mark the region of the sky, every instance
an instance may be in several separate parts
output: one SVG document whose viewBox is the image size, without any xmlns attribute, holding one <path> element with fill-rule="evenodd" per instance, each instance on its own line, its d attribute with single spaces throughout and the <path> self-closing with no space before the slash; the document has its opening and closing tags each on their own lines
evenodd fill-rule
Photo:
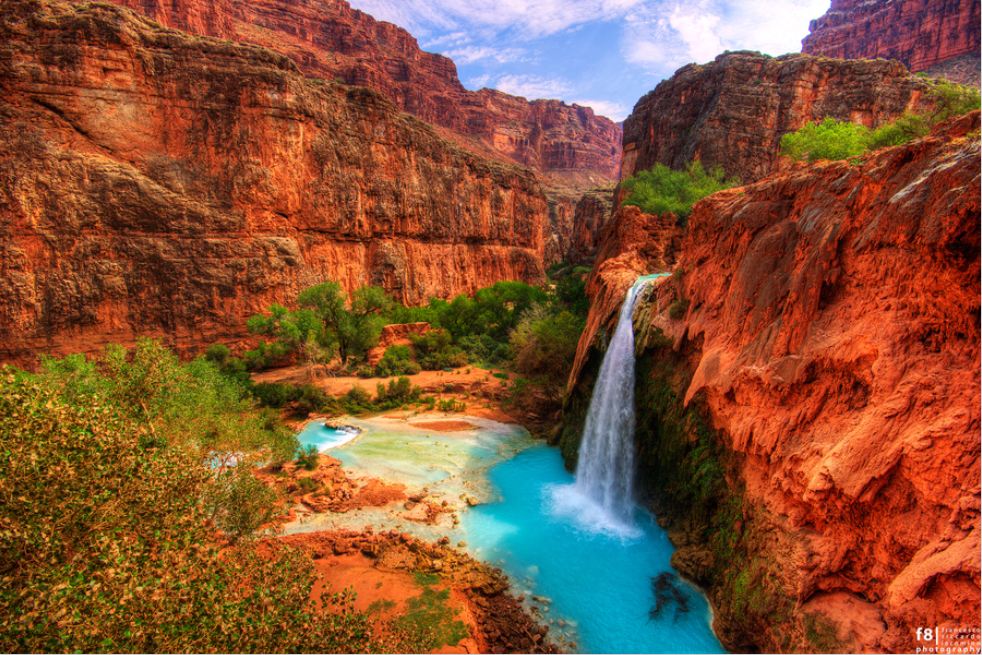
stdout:
<svg viewBox="0 0 982 655">
<path fill-rule="evenodd" d="M 593 107 L 596 112 L 617 121 L 623 120 L 640 97 L 686 63 L 706 63 L 725 50 L 755 50 L 773 55 L 800 51 L 801 40 L 808 32 L 808 22 L 826 12 L 831 0 L 349 0 L 351 5 L 381 19 L 401 25 L 415 35 L 423 49 L 449 56 L 456 62 L 461 82 L 471 90 L 489 87 L 531 99 L 552 98 Z"/>
</svg>

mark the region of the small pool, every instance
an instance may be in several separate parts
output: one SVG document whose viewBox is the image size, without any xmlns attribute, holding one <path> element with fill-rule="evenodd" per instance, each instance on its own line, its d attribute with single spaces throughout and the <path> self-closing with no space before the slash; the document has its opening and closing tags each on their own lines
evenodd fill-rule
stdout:
<svg viewBox="0 0 982 655">
<path fill-rule="evenodd" d="M 325 425 L 323 419 L 308 422 L 298 436 L 301 447 L 314 446 L 321 452 L 346 444 L 356 438 L 362 432 L 356 428 L 332 428 Z"/>
</svg>

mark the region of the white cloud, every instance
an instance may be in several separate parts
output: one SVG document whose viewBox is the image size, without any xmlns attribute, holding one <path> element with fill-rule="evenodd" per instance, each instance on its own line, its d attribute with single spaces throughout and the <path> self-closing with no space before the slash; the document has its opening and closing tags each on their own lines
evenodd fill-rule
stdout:
<svg viewBox="0 0 982 655">
<path fill-rule="evenodd" d="M 463 25 L 474 25 L 501 30 L 514 29 L 531 36 L 546 36 L 588 22 L 620 18 L 630 10 L 643 4 L 646 0 L 353 0 L 352 4 L 378 18 L 399 24 L 413 31 L 426 31 L 433 26 L 448 28 Z"/>
<path fill-rule="evenodd" d="M 523 56 L 523 51 L 516 48 L 499 48 L 484 46 L 467 45 L 462 47 L 440 50 L 440 53 L 453 59 L 460 64 L 469 64 L 483 60 L 492 60 L 500 64 L 518 61 Z"/>
<path fill-rule="evenodd" d="M 532 75 L 516 74 L 509 74 L 499 77 L 493 87 L 503 92 L 531 99 L 547 98 L 552 99 L 560 98 L 572 91 L 569 83 L 563 80 Z"/>
<path fill-rule="evenodd" d="M 592 108 L 596 114 L 607 117 L 616 122 L 624 120 L 630 112 L 630 108 L 623 104 L 607 100 L 591 99 L 572 100 L 573 103 Z"/>
<path fill-rule="evenodd" d="M 773 55 L 800 51 L 800 41 L 807 32 L 808 21 L 825 13 L 829 5 L 829 0 L 785 0 L 779 3 L 764 3 L 757 0 L 701 0 L 683 3 L 678 0 L 660 0 L 647 3 L 639 10 L 626 18 L 621 49 L 626 61 L 666 73 L 689 62 L 704 63 L 726 50 L 756 50 Z"/>
</svg>

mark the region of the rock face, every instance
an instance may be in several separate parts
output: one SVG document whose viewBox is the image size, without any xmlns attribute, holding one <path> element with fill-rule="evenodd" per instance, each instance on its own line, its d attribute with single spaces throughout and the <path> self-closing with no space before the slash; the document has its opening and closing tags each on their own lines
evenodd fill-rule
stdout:
<svg viewBox="0 0 982 655">
<path fill-rule="evenodd" d="M 420 50 L 416 39 L 403 29 L 352 8 L 342 0 L 115 0 L 170 27 L 198 34 L 257 44 L 290 57 L 308 75 L 374 88 L 409 113 L 463 136 L 462 144 L 536 169 L 558 186 L 588 187 L 616 179 L 620 156 L 620 128 L 609 119 L 595 115 L 592 109 L 551 100 L 530 101 L 486 88 L 473 93 L 461 85 L 452 59 Z"/>
<path fill-rule="evenodd" d="M 578 382 L 580 373 L 586 363 L 598 334 L 603 328 L 613 328 L 621 304 L 628 289 L 638 277 L 644 274 L 669 271 L 675 263 L 683 231 L 674 215 L 669 213 L 659 216 L 644 213 L 636 206 L 621 206 L 602 229 L 594 268 L 587 282 L 587 293 L 591 301 L 585 328 L 580 338 L 570 377 L 570 389 Z"/>
<path fill-rule="evenodd" d="M 840 61 L 795 54 L 774 58 L 754 53 L 740 52 L 721 55 L 707 65 L 687 65 L 638 101 L 630 117 L 624 122 L 624 155 L 622 177 L 661 163 L 679 169 L 698 159 L 708 168 L 719 166 L 745 183 L 759 179 L 780 168 L 779 142 L 782 135 L 825 116 L 876 126 L 918 106 L 926 84 L 908 73 L 900 63 L 883 61 Z"/>
<path fill-rule="evenodd" d="M 566 259 L 571 262 L 579 264 L 591 262 L 596 254 L 599 247 L 601 232 L 612 212 L 614 188 L 604 187 L 592 190 L 582 195 L 576 205 L 574 212 L 572 229 Z"/>
<path fill-rule="evenodd" d="M 245 317 L 273 302 L 289 302 L 303 286 L 333 278 L 348 288 L 377 283 L 408 303 L 470 291 L 503 279 L 542 280 L 546 200 L 538 182 L 528 170 L 475 156 L 370 90 L 304 78 L 290 59 L 267 50 L 167 31 L 124 9 L 105 5 L 72 5 L 40 0 L 11 0 L 0 7 L 0 162 L 0 358 L 9 359 L 37 352 L 91 351 L 110 341 L 128 341 L 138 334 L 163 335 L 180 348 L 243 335 Z M 220 19 L 205 11 L 193 17 L 203 25 L 222 24 Z"/>
<path fill-rule="evenodd" d="M 900 61 L 912 71 L 924 71 L 967 84 L 979 85 L 980 17 L 980 0 L 833 0 L 828 13 L 810 23 L 810 34 L 803 39 L 802 51 L 809 54 L 846 59 L 891 59 Z"/>
<path fill-rule="evenodd" d="M 673 277 L 653 289 L 634 317 L 639 336 L 638 426 L 642 478 L 679 548 L 674 564 L 707 587 L 715 606 L 718 633 L 729 648 L 809 652 L 913 652 L 917 627 L 979 628 L 979 408 L 980 216 L 979 113 L 949 123 L 931 137 L 869 155 L 861 164 L 819 163 L 708 197 L 693 208 Z M 597 324 L 608 321 L 635 272 L 650 268 L 642 232 L 616 244 L 591 284 Z M 621 259 L 631 274 L 605 275 L 602 267 Z M 585 373 L 573 381 L 573 399 L 584 396 Z"/>
</svg>

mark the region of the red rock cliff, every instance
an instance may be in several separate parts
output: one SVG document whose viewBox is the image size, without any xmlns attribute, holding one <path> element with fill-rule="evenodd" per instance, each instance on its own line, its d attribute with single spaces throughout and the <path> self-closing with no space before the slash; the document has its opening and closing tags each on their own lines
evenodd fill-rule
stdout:
<svg viewBox="0 0 982 655">
<path fill-rule="evenodd" d="M 272 302 L 288 302 L 304 285 L 335 278 L 347 287 L 379 283 L 406 302 L 470 291 L 502 279 L 541 280 L 546 199 L 529 170 L 488 161 L 458 147 L 371 90 L 306 79 L 288 58 L 257 47 L 187 36 L 158 26 L 123 9 L 104 5 L 72 5 L 40 0 L 10 0 L 0 9 L 0 127 L 0 357 L 7 359 L 40 351 L 93 350 L 110 341 L 128 341 L 138 334 L 162 334 L 178 345 L 198 345 L 243 334 L 245 317 Z M 209 25 L 217 19 L 204 13 L 195 18 Z"/>
<path fill-rule="evenodd" d="M 802 51 L 809 54 L 848 59 L 893 59 L 901 62 L 913 71 L 927 71 L 962 83 L 979 84 L 980 40 L 980 0 L 833 0 L 828 13 L 810 23 L 810 33 L 802 42 Z"/>
<path fill-rule="evenodd" d="M 661 384 L 675 385 L 680 405 L 664 404 L 651 425 L 639 419 L 643 450 L 681 448 L 667 468 L 699 465 L 692 479 L 646 482 L 676 506 L 665 513 L 679 549 L 675 564 L 710 588 L 721 638 L 733 648 L 808 652 L 828 648 L 867 652 L 913 652 L 917 626 L 978 629 L 980 596 L 979 475 L 980 158 L 977 112 L 944 127 L 938 135 L 876 153 L 857 166 L 842 162 L 817 164 L 712 196 L 697 204 L 688 223 L 674 277 L 658 285 L 636 315 L 641 342 L 650 348 L 639 362 L 640 376 L 662 371 Z M 626 261 L 625 275 L 596 275 L 592 289 L 599 324 L 613 312 L 635 273 L 651 268 L 644 231 L 632 232 L 637 240 L 615 239 L 606 262 Z M 711 452 L 717 452 L 726 472 L 724 498 L 709 504 L 710 518 L 687 516 L 680 499 L 701 496 L 699 476 L 713 476 Z M 667 398 L 661 385 L 645 393 L 646 378 L 641 377 L 640 417 Z M 684 445 L 667 446 L 675 424 Z M 702 420 L 714 430 L 715 443 L 707 442 Z M 684 413 L 683 404 L 698 408 L 703 419 Z"/>
<path fill-rule="evenodd" d="M 459 81 L 454 63 L 447 57 L 422 51 L 415 38 L 403 29 L 351 8 L 345 0 L 112 0 L 145 14 L 165 25 L 190 32 L 258 44 L 292 58 L 307 75 L 365 86 L 379 91 L 409 113 L 465 136 L 464 144 L 534 168 L 558 186 L 589 187 L 616 179 L 620 154 L 620 128 L 608 118 L 595 115 L 592 109 L 551 100 L 529 100 L 488 89 L 473 92 L 465 89 Z"/>
<path fill-rule="evenodd" d="M 624 154 L 622 178 L 659 163 L 680 169 L 697 157 L 706 167 L 721 166 L 727 174 L 748 182 L 762 178 L 779 167 L 779 137 L 810 122 L 829 116 L 875 126 L 917 106 L 925 84 L 908 73 L 900 63 L 881 61 L 844 61 L 797 55 L 773 58 L 755 53 L 738 52 L 721 55 L 709 64 L 685 66 L 638 101 L 630 117 L 624 122 Z"/>
</svg>

